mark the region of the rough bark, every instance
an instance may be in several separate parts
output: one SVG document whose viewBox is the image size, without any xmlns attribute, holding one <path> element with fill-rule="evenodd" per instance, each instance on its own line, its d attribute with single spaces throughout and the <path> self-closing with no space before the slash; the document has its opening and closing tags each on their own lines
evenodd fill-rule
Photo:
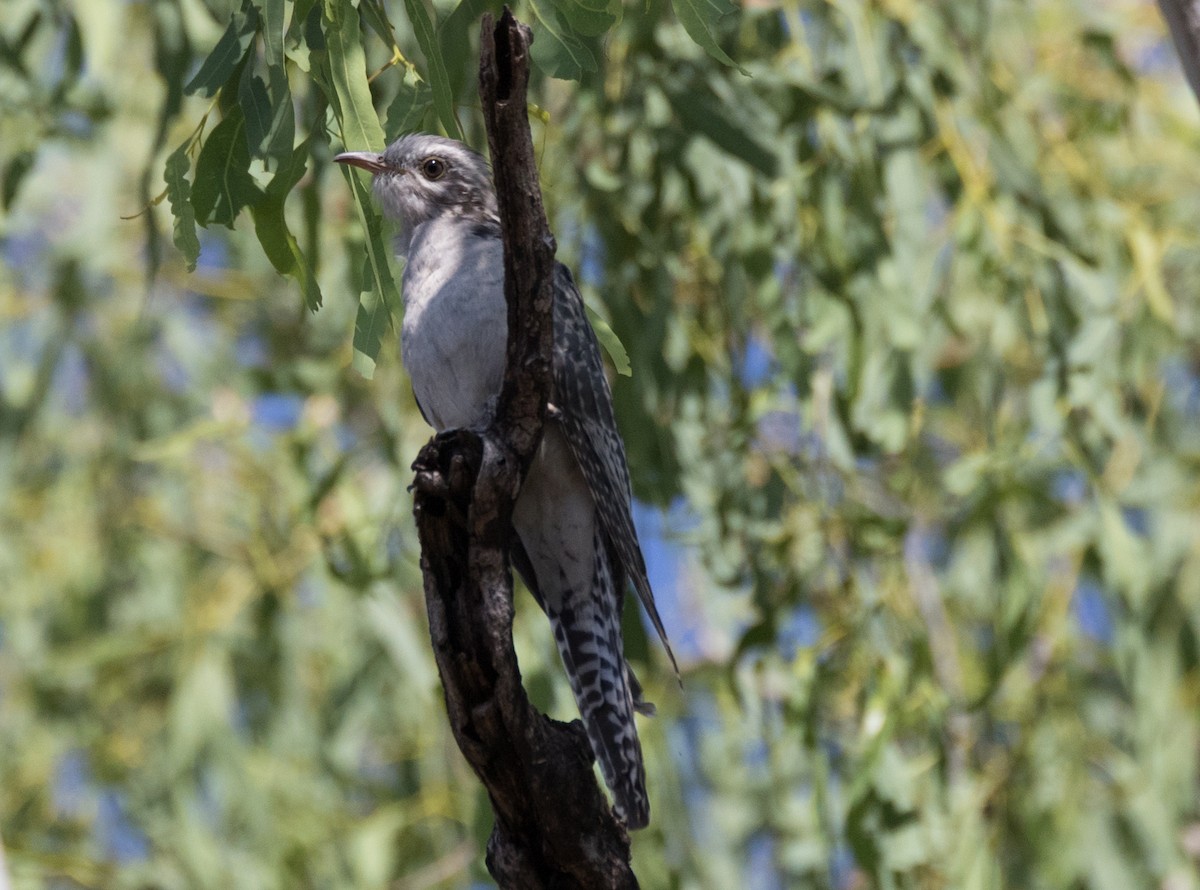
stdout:
<svg viewBox="0 0 1200 890">
<path fill-rule="evenodd" d="M 512 584 L 507 555 L 514 498 L 540 440 L 550 391 L 554 244 L 543 210 L 527 116 L 526 93 L 530 32 L 506 9 L 498 25 L 485 14 L 481 42 L 480 85 L 498 196 L 505 250 L 505 285 L 508 308 L 507 368 L 493 423 L 482 433 L 460 429 L 439 435 L 423 449 L 414 464 L 415 509 L 432 641 L 451 727 L 459 747 L 488 792 L 495 818 L 487 852 L 488 869 L 502 888 L 636 888 L 627 834 L 615 819 L 594 775 L 590 747 L 581 724 L 552 721 L 532 708 L 523 688 L 512 641 Z"/>
</svg>

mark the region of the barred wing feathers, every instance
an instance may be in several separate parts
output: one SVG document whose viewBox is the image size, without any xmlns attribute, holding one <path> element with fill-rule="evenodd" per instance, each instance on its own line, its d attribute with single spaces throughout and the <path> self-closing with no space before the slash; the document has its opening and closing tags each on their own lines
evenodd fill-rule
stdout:
<svg viewBox="0 0 1200 890">
<path fill-rule="evenodd" d="M 631 512 L 631 487 L 623 443 L 616 426 L 609 384 L 605 375 L 599 344 L 588 320 L 581 296 L 566 266 L 557 263 L 554 314 L 555 324 L 552 403 L 556 411 L 555 416 L 581 469 L 595 503 L 605 538 L 642 602 L 678 676 L 679 670 L 655 603 Z"/>
</svg>

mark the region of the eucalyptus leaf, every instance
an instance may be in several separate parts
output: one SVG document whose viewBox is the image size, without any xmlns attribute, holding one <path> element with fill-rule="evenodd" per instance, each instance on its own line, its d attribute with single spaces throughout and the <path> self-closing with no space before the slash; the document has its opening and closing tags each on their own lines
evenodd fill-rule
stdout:
<svg viewBox="0 0 1200 890">
<path fill-rule="evenodd" d="M 406 72 L 386 112 L 386 140 L 389 144 L 401 135 L 418 129 L 432 103 L 432 91 L 427 83 Z"/>
<path fill-rule="evenodd" d="M 592 326 L 603 349 L 609 356 L 617 373 L 622 376 L 632 376 L 632 369 L 627 351 L 615 333 L 605 320 L 589 307 L 585 307 Z"/>
<path fill-rule="evenodd" d="M 191 142 L 185 142 L 167 158 L 164 173 L 167 189 L 167 198 L 173 217 L 173 241 L 176 248 L 183 254 L 188 272 L 195 270 L 200 251 L 200 245 L 196 230 L 196 220 L 192 202 L 192 188 L 187 176 L 191 168 L 191 161 L 188 152 Z"/>
<path fill-rule="evenodd" d="M 354 332 L 354 366 L 365 378 L 373 376 L 384 334 L 399 316 L 399 308 L 396 304 L 397 287 L 391 266 L 391 248 L 384 236 L 381 219 L 373 206 L 370 191 L 351 168 L 345 168 L 345 174 L 352 188 L 355 205 L 366 235 L 362 279 L 366 284 L 360 297 Z"/>
<path fill-rule="evenodd" d="M 245 134 L 248 151 L 252 156 L 261 156 L 262 150 L 270 135 L 272 122 L 272 104 L 267 92 L 266 85 L 260 77 L 246 69 L 239 80 L 238 100 L 245 120 Z"/>
<path fill-rule="evenodd" d="M 285 215 L 285 200 L 305 173 L 309 162 L 311 140 L 307 140 L 295 149 L 279 167 L 264 191 L 264 197 L 251 208 L 256 235 L 264 253 L 278 272 L 292 277 L 300 286 L 307 308 L 314 313 L 322 306 L 323 298 L 320 287 L 310 263 L 288 226 Z"/>
<path fill-rule="evenodd" d="M 480 19 L 484 11 L 495 8 L 491 0 L 459 0 L 453 11 L 440 22 L 437 32 L 441 55 L 452 87 L 453 95 L 463 96 L 469 84 L 473 85 L 477 81 L 476 45 Z"/>
<path fill-rule="evenodd" d="M 245 57 L 253 41 L 258 21 L 256 7 L 248 6 L 241 12 L 234 13 L 225 31 L 196 74 L 183 89 L 185 93 L 211 97 L 228 82 L 238 65 Z"/>
<path fill-rule="evenodd" d="M 559 20 L 566 22 L 576 34 L 586 37 L 594 37 L 604 34 L 619 21 L 621 6 L 606 0 L 546 0 L 557 13 Z"/>
<path fill-rule="evenodd" d="M 247 66 L 239 77 L 238 100 L 246 121 L 245 133 L 248 150 L 251 156 L 283 162 L 291 156 L 295 137 L 295 122 L 293 102 L 284 67 L 280 65 L 269 67 L 270 87 Z"/>
<path fill-rule="evenodd" d="M 724 64 L 735 68 L 743 74 L 749 73 L 731 58 L 720 46 L 717 40 L 716 30 L 719 20 L 734 11 L 733 5 L 727 0 L 673 0 L 673 8 L 681 24 L 694 41 L 712 57 Z"/>
<path fill-rule="evenodd" d="M 688 130 L 704 134 L 717 145 L 756 169 L 765 176 L 773 177 L 777 174 L 778 162 L 773 151 L 762 143 L 745 126 L 734 121 L 712 96 L 702 89 L 668 93 L 671 104 Z"/>
<path fill-rule="evenodd" d="M 358 7 L 363 17 L 367 23 L 387 48 L 395 45 L 395 37 L 391 23 L 388 19 L 386 11 L 381 0 L 360 0 Z"/>
<path fill-rule="evenodd" d="M 357 15 L 347 6 L 335 0 L 327 0 L 325 10 L 329 25 L 325 33 L 333 91 L 336 97 L 343 143 L 348 150 L 366 150 L 381 151 L 383 147 L 383 134 L 372 101 L 366 74 L 366 62 Z"/>
<path fill-rule="evenodd" d="M 196 163 L 195 181 L 192 188 L 191 201 L 197 223 L 201 225 L 217 224 L 232 228 L 234 221 L 241 209 L 259 199 L 262 193 L 249 171 L 250 158 L 245 139 L 245 120 L 239 106 L 234 106 L 205 140 Z"/>
<path fill-rule="evenodd" d="M 280 65 L 270 68 L 268 88 L 272 110 L 272 116 L 270 128 L 261 149 L 263 154 L 267 158 L 282 162 L 291 155 L 296 137 L 295 126 L 295 113 L 293 99 L 284 66 Z"/>
<path fill-rule="evenodd" d="M 269 68 L 273 68 L 284 65 L 284 26 L 286 10 L 286 0 L 262 0 L 262 30 L 265 61 Z M 301 9 L 294 9 L 296 14 L 301 14 Z"/>
<path fill-rule="evenodd" d="M 8 163 L 3 176 L 3 182 L 2 195 L 0 195 L 0 206 L 7 211 L 13 203 L 19 191 L 21 184 L 33 166 L 34 156 L 31 151 L 24 151 L 15 155 Z"/>
<path fill-rule="evenodd" d="M 531 49 L 533 61 L 549 75 L 563 79 L 580 80 L 586 72 L 597 71 L 597 63 L 593 53 L 569 25 L 564 25 L 554 8 L 530 1 L 539 26 L 535 30 L 536 38 Z"/>
<path fill-rule="evenodd" d="M 461 139 L 462 134 L 454 113 L 454 101 L 448 76 L 431 19 L 421 0 L 405 0 L 404 5 L 416 39 L 426 59 L 429 71 L 429 81 L 432 91 L 434 106 L 445 132 L 452 138 Z"/>
<path fill-rule="evenodd" d="M 621 616 L 625 658 L 660 717 L 636 722 L 654 814 L 632 860 L 640 887 L 1088 888 L 1198 887 L 1196 679 L 1200 674 L 1198 286 L 1195 113 L 1159 46 L 1128 54 L 1155 5 L 862 2 L 732 4 L 538 0 L 517 10 L 538 36 L 529 112 L 548 218 L 608 325 L 592 323 L 619 372 L 612 393 L 646 566 L 684 675 L 683 695 L 635 606 Z M 474 98 L 478 18 L 493 0 L 288 0 L 8 1 L 1 17 L 0 249 L 0 824 L 15 886 L 403 887 L 484 883 L 493 817 L 486 793 L 456 762 L 429 642 L 408 464 L 430 433 L 391 349 L 399 278 L 367 173 L 330 162 L 343 147 L 375 151 L 398 132 L 462 125 L 473 145 L 484 141 Z M 518 594 L 511 630 L 532 704 L 562 720 L 579 713 L 537 600 Z M 182 261 L 154 278 L 164 214 Z"/>
</svg>

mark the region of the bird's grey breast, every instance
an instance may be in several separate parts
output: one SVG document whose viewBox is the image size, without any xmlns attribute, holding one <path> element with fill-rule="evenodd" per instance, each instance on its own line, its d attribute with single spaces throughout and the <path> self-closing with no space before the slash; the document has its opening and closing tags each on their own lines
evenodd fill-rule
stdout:
<svg viewBox="0 0 1200 890">
<path fill-rule="evenodd" d="M 503 291 L 503 248 L 499 237 L 464 218 L 441 217 L 422 224 L 413 231 L 403 277 L 404 316 L 402 326 L 402 358 L 412 380 L 414 391 L 428 419 L 439 430 L 482 424 L 489 400 L 498 393 L 503 379 L 507 331 L 507 311 Z"/>
</svg>

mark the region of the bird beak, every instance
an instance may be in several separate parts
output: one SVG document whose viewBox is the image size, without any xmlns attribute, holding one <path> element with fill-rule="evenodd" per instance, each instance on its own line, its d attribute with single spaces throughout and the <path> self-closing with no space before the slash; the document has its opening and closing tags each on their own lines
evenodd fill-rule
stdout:
<svg viewBox="0 0 1200 890">
<path fill-rule="evenodd" d="M 370 152 L 343 152 L 333 157 L 334 162 L 346 164 L 366 170 L 375 175 L 388 169 L 381 154 Z"/>
</svg>

